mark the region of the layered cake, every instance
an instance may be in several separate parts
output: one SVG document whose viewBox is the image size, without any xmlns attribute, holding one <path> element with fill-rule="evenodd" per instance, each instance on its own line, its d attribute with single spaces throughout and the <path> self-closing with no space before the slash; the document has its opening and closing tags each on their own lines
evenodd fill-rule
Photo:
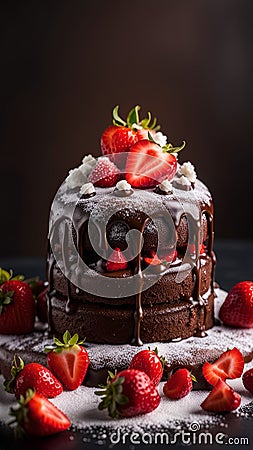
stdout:
<svg viewBox="0 0 253 450">
<path fill-rule="evenodd" d="M 150 342 L 167 342 L 195 336 L 203 337 L 214 324 L 214 277 L 215 257 L 213 251 L 213 202 L 208 188 L 198 179 L 193 165 L 189 161 L 179 164 L 176 154 L 185 146 L 174 147 L 158 129 L 155 122 L 151 123 L 151 115 L 141 121 L 138 114 L 139 106 L 130 111 L 126 123 L 118 116 L 118 108 L 114 108 L 114 122 L 103 134 L 101 140 L 102 155 L 96 159 L 91 155 L 85 156 L 80 166 L 71 170 L 56 194 L 51 208 L 48 240 L 49 324 L 53 334 L 62 335 L 67 328 L 71 334 L 76 332 L 89 342 L 98 343 L 139 345 Z"/>
</svg>

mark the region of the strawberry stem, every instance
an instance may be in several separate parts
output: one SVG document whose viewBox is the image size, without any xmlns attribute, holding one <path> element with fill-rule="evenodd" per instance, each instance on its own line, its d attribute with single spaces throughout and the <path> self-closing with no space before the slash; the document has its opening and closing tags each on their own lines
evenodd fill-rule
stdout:
<svg viewBox="0 0 253 450">
<path fill-rule="evenodd" d="M 14 388 L 15 388 L 17 374 L 23 370 L 24 366 L 24 362 L 22 358 L 16 355 L 15 355 L 12 363 L 11 370 L 11 377 L 9 380 L 5 380 L 4 383 L 4 387 L 7 392 L 12 393 L 14 392 Z"/>
<path fill-rule="evenodd" d="M 57 353 L 61 353 L 64 349 L 68 349 L 73 347 L 77 345 L 82 345 L 84 341 L 84 339 L 80 341 L 79 342 L 79 337 L 77 333 L 75 333 L 71 338 L 71 336 L 68 330 L 66 330 L 63 336 L 63 342 L 54 336 L 53 340 L 55 345 L 47 347 L 45 347 L 44 352 L 46 353 L 50 353 L 48 352 L 53 351 Z"/>
<path fill-rule="evenodd" d="M 114 107 L 113 112 L 113 124 L 117 126 L 125 126 L 128 124 L 118 115 L 119 105 L 118 105 Z"/>
<path fill-rule="evenodd" d="M 115 418 L 119 418 L 119 412 L 116 405 L 126 405 L 129 401 L 128 397 L 122 394 L 123 389 L 123 385 L 125 381 L 125 377 L 120 377 L 113 381 L 108 376 L 107 385 L 99 385 L 102 389 L 99 391 L 95 391 L 95 395 L 101 396 L 102 398 L 99 404 L 98 409 L 100 410 L 107 409 L 110 417 Z"/>
<path fill-rule="evenodd" d="M 4 294 L 1 288 L 0 290 L 0 316 L 3 311 L 4 307 L 4 306 L 9 305 L 13 300 L 14 291 L 9 291 L 5 293 Z"/>
</svg>

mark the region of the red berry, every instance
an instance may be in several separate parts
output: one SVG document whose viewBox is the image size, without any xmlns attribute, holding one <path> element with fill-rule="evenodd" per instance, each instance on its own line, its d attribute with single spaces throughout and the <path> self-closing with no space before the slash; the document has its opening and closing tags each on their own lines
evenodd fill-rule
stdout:
<svg viewBox="0 0 253 450">
<path fill-rule="evenodd" d="M 17 422 L 19 423 L 28 434 L 36 436 L 45 436 L 57 433 L 64 430 L 67 430 L 71 424 L 67 416 L 61 411 L 45 397 L 29 389 L 25 398 L 22 396 L 19 401 L 20 407 L 17 409 L 11 408 L 11 415 L 15 417 Z"/>
<path fill-rule="evenodd" d="M 151 412 L 159 406 L 161 398 L 155 386 L 146 373 L 133 369 L 128 369 L 120 372 L 114 377 L 108 381 L 107 385 L 101 390 L 96 392 L 97 395 L 102 396 L 102 400 L 99 406 L 99 410 L 108 409 L 109 415 L 114 418 L 119 416 L 126 417 L 130 417 Z"/>
<path fill-rule="evenodd" d="M 219 379 L 215 386 L 201 405 L 202 409 L 207 411 L 218 412 L 229 412 L 234 410 L 239 407 L 241 402 L 241 396 L 237 393 L 223 381 L 224 380 Z"/>
<path fill-rule="evenodd" d="M 106 269 L 108 272 L 112 272 L 120 270 L 123 270 L 127 268 L 128 264 L 126 259 L 119 248 L 115 248 L 109 259 L 106 262 Z"/>
<path fill-rule="evenodd" d="M 23 334 L 31 332 L 34 328 L 35 314 L 35 301 L 30 287 L 26 282 L 17 280 L 10 280 L 2 283 L 0 290 L 0 334 Z"/>
<path fill-rule="evenodd" d="M 157 255 L 154 251 L 152 252 L 151 253 L 151 257 L 144 257 L 144 259 L 145 263 L 151 265 L 155 265 L 164 264 L 166 267 L 167 263 L 169 263 L 173 262 L 176 259 L 177 255 L 177 251 L 175 250 L 172 251 L 167 253 L 160 258 Z"/>
<path fill-rule="evenodd" d="M 7 392 L 14 393 L 17 399 L 19 399 L 21 395 L 25 396 L 26 392 L 30 388 L 35 389 L 37 393 L 52 398 L 57 396 L 62 393 L 63 389 L 62 385 L 55 377 L 49 369 L 40 364 L 34 362 L 24 365 L 24 361 L 19 357 L 15 356 L 12 366 L 11 371 L 12 379 L 4 381 L 5 388 Z"/>
<path fill-rule="evenodd" d="M 74 390 L 81 385 L 87 372 L 89 364 L 89 357 L 86 349 L 80 345 L 84 342 L 78 342 L 78 335 L 76 333 L 72 338 L 67 330 L 63 336 L 63 343 L 56 338 L 54 338 L 55 347 L 46 348 L 45 351 L 48 352 L 47 357 L 47 363 L 49 367 L 55 375 L 67 389 Z"/>
<path fill-rule="evenodd" d="M 220 319 L 222 320 L 224 324 L 231 326 L 246 328 L 253 328 L 253 282 L 249 281 L 244 281 L 237 284 L 232 288 L 221 307 L 219 314 Z"/>
<path fill-rule="evenodd" d="M 133 187 L 142 188 L 155 187 L 160 182 L 165 179 L 171 180 L 174 176 L 177 170 L 177 161 L 174 155 L 163 151 L 159 145 L 148 140 L 144 139 L 133 145 L 128 155 L 126 167 L 126 179 Z"/>
<path fill-rule="evenodd" d="M 244 366 L 244 361 L 243 357 L 241 353 L 237 348 L 234 348 L 225 352 L 212 364 L 208 362 L 205 363 L 202 368 L 202 371 L 205 378 L 211 385 L 215 386 L 217 382 L 220 378 L 224 381 L 227 379 L 232 379 L 239 378 L 242 374 Z"/>
<path fill-rule="evenodd" d="M 243 375 L 242 379 L 244 387 L 251 393 L 253 394 L 253 368 L 247 370 Z"/>
<path fill-rule="evenodd" d="M 118 129 L 114 134 L 112 139 L 113 153 L 126 152 L 130 151 L 130 149 L 134 143 L 138 141 L 137 133 L 133 129 L 126 127 L 118 127 Z"/>
<path fill-rule="evenodd" d="M 113 162 L 110 161 L 109 158 L 105 157 L 100 157 L 97 162 L 97 163 L 91 172 L 88 178 L 88 181 L 92 183 L 96 186 L 103 187 L 111 187 L 116 185 L 120 178 L 120 172 Z"/>
<path fill-rule="evenodd" d="M 114 153 L 113 137 L 116 131 L 118 131 L 119 126 L 110 126 L 104 131 L 101 137 L 100 146 L 101 144 L 101 151 L 103 155 Z"/>
<path fill-rule="evenodd" d="M 46 323 L 48 320 L 47 316 L 48 312 L 47 305 L 48 297 L 47 292 L 48 294 L 48 285 L 43 291 L 38 294 L 37 299 L 36 306 L 37 316 L 40 321 L 44 323 Z"/>
<path fill-rule="evenodd" d="M 183 368 L 184 369 L 178 369 L 164 385 L 163 387 L 163 391 L 166 397 L 167 397 L 171 399 L 179 399 L 184 397 L 189 394 L 193 387 L 192 379 L 193 380 L 197 381 L 195 379 L 187 369 Z"/>
<path fill-rule="evenodd" d="M 157 386 L 161 380 L 163 373 L 163 357 L 161 362 L 161 359 L 159 358 L 157 349 L 153 350 L 155 351 L 149 350 L 143 350 L 139 352 L 133 357 L 128 369 L 134 369 L 139 370 L 146 373 L 155 386 Z"/>
</svg>

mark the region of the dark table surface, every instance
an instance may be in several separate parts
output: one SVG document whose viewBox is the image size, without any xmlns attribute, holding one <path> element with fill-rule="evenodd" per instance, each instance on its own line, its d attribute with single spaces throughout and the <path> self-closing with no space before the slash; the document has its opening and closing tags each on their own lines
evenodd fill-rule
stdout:
<svg viewBox="0 0 253 450">
<path fill-rule="evenodd" d="M 233 285 L 240 281 L 253 279 L 253 240 L 215 240 L 215 250 L 217 258 L 216 280 L 222 289 L 229 291 Z M 86 448 L 92 449 L 102 447 L 96 442 L 92 442 L 86 443 L 84 439 L 84 433 L 69 431 L 51 437 L 39 439 L 28 439 L 19 441 L 15 441 L 11 431 L 0 422 L 0 450 L 42 450 L 62 450 L 78 450 Z M 226 448 L 253 448 L 253 407 L 247 419 L 236 417 L 230 414 L 226 415 L 225 420 L 228 426 L 225 431 L 217 427 L 212 429 L 212 435 L 215 436 L 220 432 L 225 433 L 231 438 L 236 437 L 233 441 L 221 444 L 215 442 L 211 445 L 204 445 L 204 448 L 221 449 L 226 445 Z M 38 275 L 44 279 L 45 277 L 45 258 L 18 258 L 4 257 L 0 259 L 0 267 L 13 269 L 15 274 L 21 273 L 28 277 Z M 142 444 L 135 446 L 128 442 L 127 444 L 116 444 L 113 448 L 122 449 L 129 449 L 133 450 L 136 448 L 143 449 L 150 446 Z M 169 446 L 156 444 L 155 449 L 166 448 Z M 203 448 L 203 444 L 199 445 L 197 442 L 191 447 L 198 448 Z M 103 447 L 109 449 L 109 443 Z"/>
</svg>

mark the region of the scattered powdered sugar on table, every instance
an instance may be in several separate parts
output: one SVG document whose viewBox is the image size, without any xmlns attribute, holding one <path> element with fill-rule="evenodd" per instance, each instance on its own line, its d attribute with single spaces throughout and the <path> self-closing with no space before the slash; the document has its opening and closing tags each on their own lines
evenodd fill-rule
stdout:
<svg viewBox="0 0 253 450">
<path fill-rule="evenodd" d="M 209 391 L 193 391 L 186 397 L 175 401 L 165 398 L 162 391 L 164 383 L 160 383 L 159 390 L 162 398 L 159 407 L 151 413 L 133 418 L 114 420 L 108 417 L 107 412 L 98 410 L 98 404 L 100 400 L 95 394 L 96 388 L 80 386 L 77 390 L 63 393 L 51 401 L 58 407 L 67 414 L 71 421 L 73 430 L 79 430 L 92 437 L 97 439 L 101 444 L 117 430 L 117 433 L 128 433 L 135 432 L 141 434 L 167 431 L 181 430 L 207 429 L 216 425 L 226 427 L 226 415 L 205 412 L 201 409 L 200 405 L 207 395 Z M 208 336 L 204 339 L 192 338 L 176 343 L 158 343 L 152 344 L 158 347 L 159 353 L 165 356 L 168 364 L 174 361 L 193 364 L 203 363 L 203 349 L 206 356 L 209 350 L 213 352 L 212 357 L 217 351 L 217 357 L 228 348 L 237 347 L 245 354 L 251 353 L 253 349 L 253 330 L 240 329 L 232 329 L 218 326 L 208 331 Z M 118 366 L 127 367 L 132 357 L 139 349 L 129 345 L 120 346 L 98 345 L 87 344 L 87 347 L 91 357 L 91 366 L 97 369 L 107 366 L 113 367 Z M 242 417 L 252 417 L 253 413 L 252 402 L 253 397 L 244 387 L 241 379 L 229 380 L 229 384 L 242 396 L 241 408 L 231 414 Z M 8 414 L 10 407 L 16 404 L 15 399 L 3 390 L 3 377 L 0 377 L 0 421 L 7 423 L 9 419 Z M 30 341 L 28 336 L 21 339 L 17 343 L 17 337 L 9 336 L 0 336 L 0 351 L 7 342 L 16 351 Z M 36 337 L 31 353 L 42 352 L 45 344 L 49 344 L 47 337 L 40 341 L 40 333 L 33 333 Z M 217 290 L 218 296 L 215 315 L 218 316 L 218 310 L 226 294 L 223 290 Z M 253 367 L 253 361 L 245 367 Z"/>
</svg>

